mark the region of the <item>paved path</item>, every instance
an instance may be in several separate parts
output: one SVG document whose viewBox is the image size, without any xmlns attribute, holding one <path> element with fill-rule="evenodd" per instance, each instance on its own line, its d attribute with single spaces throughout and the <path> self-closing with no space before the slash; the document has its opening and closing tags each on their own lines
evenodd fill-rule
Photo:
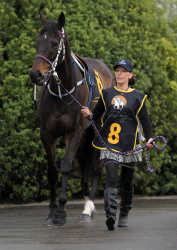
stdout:
<svg viewBox="0 0 177 250">
<path fill-rule="evenodd" d="M 91 223 L 78 223 L 77 220 L 84 205 L 80 202 L 68 202 L 66 207 L 68 214 L 68 221 L 66 225 L 61 227 L 52 227 L 50 228 L 42 227 L 49 210 L 47 204 L 35 204 L 20 206 L 10 206 L 0 207 L 0 250 L 85 250 L 172 250 L 170 249 L 177 250 L 177 196 L 169 197 L 149 199 L 139 199 L 135 198 L 133 204 L 133 208 L 130 213 L 129 218 L 129 228 L 117 228 L 113 231 L 108 231 L 105 225 L 105 215 L 103 201 L 96 201 L 97 215 Z"/>
</svg>

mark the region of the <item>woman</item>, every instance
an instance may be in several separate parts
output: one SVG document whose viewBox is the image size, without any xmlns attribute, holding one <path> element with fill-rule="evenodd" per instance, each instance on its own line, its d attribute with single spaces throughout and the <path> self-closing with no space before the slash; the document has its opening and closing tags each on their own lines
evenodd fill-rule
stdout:
<svg viewBox="0 0 177 250">
<path fill-rule="evenodd" d="M 107 219 L 106 224 L 109 230 L 114 230 L 116 217 L 117 203 L 118 170 L 120 164 L 122 167 L 122 173 L 121 177 L 122 185 L 121 193 L 120 212 L 119 216 L 118 227 L 126 227 L 128 224 L 128 214 L 132 206 L 132 201 L 134 189 L 132 184 L 135 167 L 138 161 L 142 161 L 142 150 L 132 154 L 128 153 L 125 155 L 117 154 L 120 152 L 127 152 L 133 149 L 140 147 L 139 140 L 141 136 L 141 128 L 142 126 L 147 143 L 146 144 L 148 148 L 152 148 L 153 132 L 146 106 L 146 102 L 147 96 L 131 87 L 131 86 L 135 84 L 135 79 L 133 76 L 133 67 L 130 61 L 124 59 L 118 61 L 114 67 L 115 70 L 116 86 L 102 90 L 101 97 L 98 102 L 92 113 L 86 106 L 81 110 L 82 114 L 86 117 L 91 115 L 93 120 L 96 120 L 104 113 L 102 130 L 101 128 L 100 133 L 104 141 L 115 153 L 110 151 L 103 145 L 102 145 L 97 136 L 93 142 L 94 147 L 101 149 L 100 159 L 103 160 L 106 170 L 107 176 L 106 187 L 104 191 L 104 199 L 106 215 Z"/>
</svg>

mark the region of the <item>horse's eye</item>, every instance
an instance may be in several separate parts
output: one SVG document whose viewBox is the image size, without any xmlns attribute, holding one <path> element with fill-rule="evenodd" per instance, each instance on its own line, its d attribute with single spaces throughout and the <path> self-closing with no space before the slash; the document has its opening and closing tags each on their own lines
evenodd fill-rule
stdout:
<svg viewBox="0 0 177 250">
<path fill-rule="evenodd" d="M 51 45 L 52 47 L 53 48 L 57 48 L 58 47 L 58 43 L 54 42 L 53 41 Z"/>
</svg>

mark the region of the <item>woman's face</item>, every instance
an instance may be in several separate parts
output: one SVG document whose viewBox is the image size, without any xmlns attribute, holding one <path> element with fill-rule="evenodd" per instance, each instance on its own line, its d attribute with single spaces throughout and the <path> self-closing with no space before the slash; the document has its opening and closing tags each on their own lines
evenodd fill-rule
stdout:
<svg viewBox="0 0 177 250">
<path fill-rule="evenodd" d="M 133 76 L 133 73 L 130 72 L 125 69 L 124 67 L 118 66 L 115 71 L 115 76 L 117 84 L 123 85 L 124 84 L 128 84 L 129 79 Z"/>
</svg>

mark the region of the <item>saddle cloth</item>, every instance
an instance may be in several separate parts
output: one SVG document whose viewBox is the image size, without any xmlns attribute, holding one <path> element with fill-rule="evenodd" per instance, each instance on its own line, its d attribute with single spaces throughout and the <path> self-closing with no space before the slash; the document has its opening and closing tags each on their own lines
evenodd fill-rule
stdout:
<svg viewBox="0 0 177 250">
<path fill-rule="evenodd" d="M 76 54 L 74 52 L 74 55 L 76 59 L 82 65 L 82 69 L 80 68 L 83 71 L 84 77 L 87 80 L 85 81 L 89 92 L 89 97 L 87 106 L 89 109 L 91 102 L 97 102 L 99 102 L 98 101 L 100 97 L 101 90 L 105 88 L 103 81 L 100 74 L 90 65 L 86 63 L 83 59 Z"/>
</svg>

